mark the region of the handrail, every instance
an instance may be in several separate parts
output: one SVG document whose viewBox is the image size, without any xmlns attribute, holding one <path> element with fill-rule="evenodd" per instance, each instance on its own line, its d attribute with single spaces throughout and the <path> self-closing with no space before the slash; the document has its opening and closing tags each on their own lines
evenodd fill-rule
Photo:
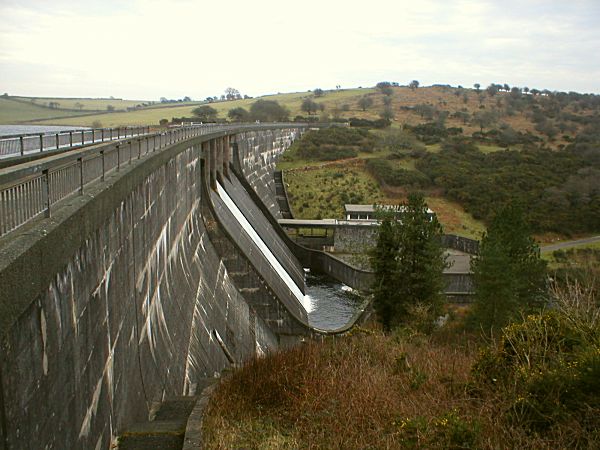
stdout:
<svg viewBox="0 0 600 450">
<path fill-rule="evenodd" d="M 112 142 L 102 145 L 89 146 L 72 152 L 0 170 L 0 237 L 18 228 L 42 213 L 50 218 L 52 206 L 61 200 L 77 193 L 82 195 L 86 185 L 99 179 L 104 180 L 107 174 L 116 171 L 138 159 L 182 141 L 217 132 L 237 130 L 241 131 L 287 127 L 303 127 L 301 123 L 279 123 L 275 124 L 233 124 L 229 125 L 217 124 L 196 125 L 171 129 L 164 132 L 148 134 L 135 134 L 133 139 Z"/>
<path fill-rule="evenodd" d="M 142 136 L 151 134 L 150 126 L 142 126 L 138 127 L 125 127 L 81 129 L 35 133 L 19 134 L 0 137 L 0 157 L 30 154 L 35 153 L 41 153 L 46 151 L 77 148 L 88 145 L 119 140 L 124 138 Z"/>
</svg>

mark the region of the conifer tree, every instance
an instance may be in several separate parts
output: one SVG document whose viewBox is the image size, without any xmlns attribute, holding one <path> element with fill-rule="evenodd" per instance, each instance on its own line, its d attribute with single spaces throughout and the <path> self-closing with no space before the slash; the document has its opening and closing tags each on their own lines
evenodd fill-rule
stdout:
<svg viewBox="0 0 600 450">
<path fill-rule="evenodd" d="M 441 312 L 443 301 L 443 269 L 447 266 L 444 251 L 441 245 L 442 228 L 435 216 L 431 217 L 423 197 L 418 194 L 410 194 L 407 203 L 400 206 L 397 221 L 389 212 L 385 213 L 380 226 L 377 244 L 371 255 L 371 262 L 375 272 L 374 295 L 374 307 L 386 330 L 407 321 L 409 307 L 419 303 L 430 307 L 432 319 Z"/>
<path fill-rule="evenodd" d="M 539 248 L 530 234 L 521 210 L 513 206 L 507 206 L 497 214 L 481 242 L 479 255 L 471 262 L 476 299 L 473 311 L 473 319 L 483 331 L 492 333 L 505 325 L 521 313 L 542 307 L 546 300 L 546 262 L 540 258 Z"/>
</svg>

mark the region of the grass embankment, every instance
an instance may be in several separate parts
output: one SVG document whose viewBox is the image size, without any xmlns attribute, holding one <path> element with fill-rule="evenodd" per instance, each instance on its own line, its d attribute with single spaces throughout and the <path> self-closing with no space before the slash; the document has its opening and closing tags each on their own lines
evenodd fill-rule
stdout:
<svg viewBox="0 0 600 450">
<path fill-rule="evenodd" d="M 235 372 L 221 384 L 210 402 L 204 425 L 206 449 L 367 449 L 425 448 L 446 449 L 473 448 L 487 449 L 508 448 L 530 449 L 597 448 L 600 444 L 600 313 L 591 293 L 576 287 L 568 293 L 558 291 L 555 310 L 530 316 L 504 329 L 497 344 L 487 344 L 459 331 L 452 322 L 428 337 L 407 329 L 388 335 L 370 331 L 355 331 L 352 336 L 305 344 L 289 350 L 251 361 Z"/>
</svg>

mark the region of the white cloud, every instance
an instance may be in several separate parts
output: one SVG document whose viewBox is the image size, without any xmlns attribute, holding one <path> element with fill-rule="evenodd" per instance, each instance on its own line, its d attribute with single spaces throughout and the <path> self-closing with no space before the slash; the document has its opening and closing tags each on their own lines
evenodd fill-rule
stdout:
<svg viewBox="0 0 600 450">
<path fill-rule="evenodd" d="M 269 0 L 212 2 L 190 0 L 107 2 L 57 0 L 51 4 L 32 0 L 18 3 L 7 0 L 0 7 L 0 14 L 9 19 L 0 23 L 0 82 L 6 92 L 36 95 L 107 95 L 155 99 L 160 96 L 201 98 L 223 92 L 224 87 L 233 86 L 252 95 L 270 92 L 353 85 L 369 85 L 385 78 L 403 83 L 417 77 L 423 84 L 436 83 L 464 84 L 498 82 L 533 85 L 555 89 L 600 92 L 600 64 L 593 59 L 600 45 L 600 36 L 596 25 L 600 14 L 594 0 L 570 2 L 567 8 L 562 2 L 530 0 L 517 2 L 424 0 L 417 2 L 374 0 L 370 2 L 326 1 L 307 0 L 301 3 Z"/>
</svg>

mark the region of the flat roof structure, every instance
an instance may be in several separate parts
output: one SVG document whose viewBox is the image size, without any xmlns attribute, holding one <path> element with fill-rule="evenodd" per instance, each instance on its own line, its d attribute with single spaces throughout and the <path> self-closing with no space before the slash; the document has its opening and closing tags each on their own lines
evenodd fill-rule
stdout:
<svg viewBox="0 0 600 450">
<path fill-rule="evenodd" d="M 395 212 L 401 212 L 404 210 L 404 206 L 394 205 L 373 205 L 351 204 L 344 204 L 345 214 L 345 220 L 376 220 L 375 214 L 377 209 L 382 209 Z M 430 215 L 435 214 L 429 207 L 426 212 Z"/>
</svg>

